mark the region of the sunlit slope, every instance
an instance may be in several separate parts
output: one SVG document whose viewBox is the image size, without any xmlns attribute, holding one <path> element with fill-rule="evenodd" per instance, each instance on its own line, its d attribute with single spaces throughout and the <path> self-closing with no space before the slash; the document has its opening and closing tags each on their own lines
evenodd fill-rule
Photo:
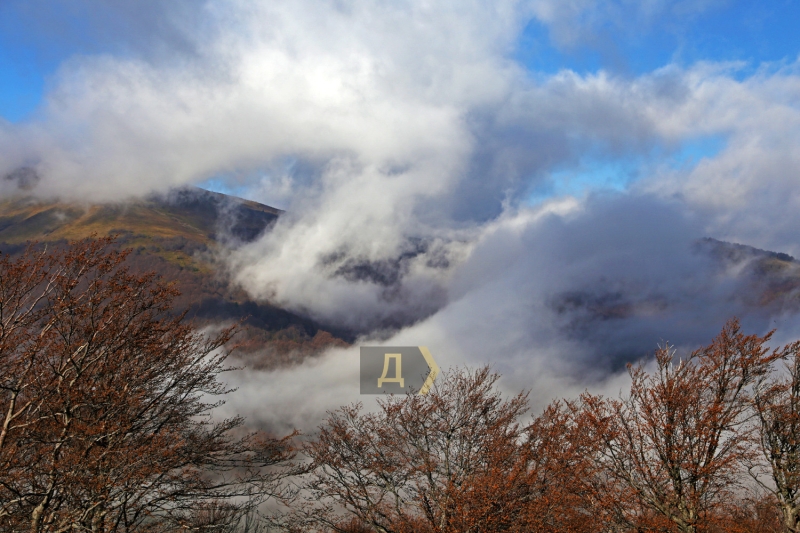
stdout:
<svg viewBox="0 0 800 533">
<path fill-rule="evenodd" d="M 132 267 L 141 271 L 156 271 L 165 279 L 175 282 L 182 293 L 176 302 L 177 309 L 189 309 L 189 317 L 201 324 L 237 321 L 246 318 L 247 328 L 241 340 L 256 364 L 268 366 L 317 351 L 331 344 L 342 344 L 343 333 L 331 334 L 314 321 L 266 302 L 255 302 L 222 275 L 219 260 L 227 249 L 255 239 L 276 221 L 282 211 L 265 205 L 195 188 L 176 190 L 163 196 L 132 200 L 124 203 L 88 204 L 40 201 L 26 196 L 0 200 L 0 252 L 13 254 L 24 248 L 29 241 L 60 244 L 92 236 L 116 236 L 119 246 L 132 249 L 130 260 Z"/>
<path fill-rule="evenodd" d="M 204 259 L 205 252 L 221 243 L 233 243 L 253 240 L 279 217 L 280 210 L 261 204 L 195 188 L 186 188 L 162 196 L 128 202 L 98 205 L 42 201 L 31 198 L 21 197 L 0 201 L 0 243 L 18 245 L 30 240 L 45 242 L 66 241 L 85 238 L 91 235 L 103 236 L 116 235 L 122 245 L 139 249 L 144 246 L 148 251 L 182 267 L 204 270 L 211 268 Z"/>
<path fill-rule="evenodd" d="M 94 233 L 102 236 L 114 233 L 130 233 L 153 237 L 169 238 L 182 237 L 198 243 L 208 244 L 221 236 L 228 236 L 250 241 L 278 217 L 281 211 L 265 205 L 195 188 L 174 191 L 166 195 L 128 202 L 97 205 L 41 201 L 33 198 L 19 197 L 0 201 L 0 242 L 18 243 L 33 239 L 50 241 L 82 238 Z"/>
</svg>

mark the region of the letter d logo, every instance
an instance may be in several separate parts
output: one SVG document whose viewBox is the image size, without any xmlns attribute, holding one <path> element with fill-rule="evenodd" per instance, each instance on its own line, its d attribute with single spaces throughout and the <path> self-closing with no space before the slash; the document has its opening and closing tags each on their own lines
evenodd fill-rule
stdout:
<svg viewBox="0 0 800 533">
<path fill-rule="evenodd" d="M 439 368 L 427 348 L 423 346 L 399 347 L 369 347 L 361 346 L 360 351 L 360 394 L 401 394 L 411 392 L 426 394 L 432 386 L 439 372 Z"/>
<path fill-rule="evenodd" d="M 404 388 L 404 379 L 402 376 L 402 354 L 398 353 L 384 353 L 384 365 L 382 374 L 376 383 L 379 388 L 386 382 L 394 383 L 398 383 L 401 388 Z M 395 362 L 395 378 L 387 378 L 390 363 L 393 359 Z"/>
</svg>

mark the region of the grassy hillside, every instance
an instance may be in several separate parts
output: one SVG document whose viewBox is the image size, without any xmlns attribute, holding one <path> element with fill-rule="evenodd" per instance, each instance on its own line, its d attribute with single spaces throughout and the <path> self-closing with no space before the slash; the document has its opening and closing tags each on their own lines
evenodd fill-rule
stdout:
<svg viewBox="0 0 800 533">
<path fill-rule="evenodd" d="M 196 247 L 253 240 L 276 220 L 281 211 L 265 205 L 195 188 L 189 188 L 174 191 L 166 195 L 122 203 L 96 205 L 41 201 L 33 198 L 19 197 L 0 201 L 0 243 L 19 244 L 32 240 L 47 242 L 81 239 L 93 234 L 103 236 L 115 234 L 125 236 L 130 245 L 145 245 L 152 241 L 177 241 L 190 243 Z"/>
<path fill-rule="evenodd" d="M 23 249 L 28 241 L 57 245 L 94 235 L 101 236 L 116 235 L 119 246 L 133 249 L 130 259 L 131 266 L 140 271 L 155 270 L 165 278 L 175 282 L 182 293 L 176 302 L 177 309 L 188 309 L 190 318 L 200 326 L 246 319 L 246 327 L 240 338 L 245 356 L 254 366 L 269 367 L 315 353 L 329 345 L 345 345 L 344 332 L 331 332 L 309 319 L 267 303 L 252 301 L 221 274 L 217 259 L 224 250 L 255 239 L 275 222 L 282 211 L 265 205 L 195 188 L 186 188 L 161 196 L 121 203 L 95 205 L 44 201 L 23 197 L 0 200 L 0 252 L 13 254 Z"/>
</svg>

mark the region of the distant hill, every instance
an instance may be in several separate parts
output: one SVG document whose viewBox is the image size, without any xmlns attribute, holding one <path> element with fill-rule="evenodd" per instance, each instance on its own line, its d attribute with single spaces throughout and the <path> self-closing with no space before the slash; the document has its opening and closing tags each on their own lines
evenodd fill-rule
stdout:
<svg viewBox="0 0 800 533">
<path fill-rule="evenodd" d="M 0 242 L 16 244 L 34 239 L 41 241 L 74 240 L 95 233 L 102 236 L 118 233 L 138 235 L 144 238 L 182 238 L 198 244 L 208 244 L 226 239 L 253 240 L 278 218 L 282 211 L 262 204 L 193 187 L 175 190 L 163 195 L 121 203 L 85 205 L 59 202 L 44 202 L 31 197 L 22 197 L 0 200 Z"/>
<path fill-rule="evenodd" d="M 244 356 L 255 367 L 268 367 L 283 364 L 319 351 L 330 345 L 345 345 L 351 340 L 346 332 L 333 331 L 309 319 L 267 303 L 253 301 L 241 290 L 232 285 L 222 273 L 217 259 L 224 250 L 256 239 L 276 221 L 282 211 L 262 204 L 192 187 L 172 191 L 167 194 L 119 203 L 85 204 L 43 201 L 24 196 L 0 200 L 0 252 L 14 254 L 24 249 L 28 241 L 59 245 L 94 234 L 100 236 L 116 235 L 119 246 L 133 249 L 130 259 L 131 266 L 139 271 L 154 270 L 168 280 L 174 280 L 182 293 L 176 302 L 176 309 L 189 309 L 189 317 L 200 326 L 236 321 L 246 317 L 246 326 L 239 339 Z"/>
<path fill-rule="evenodd" d="M 764 250 L 741 244 L 722 241 L 710 238 L 706 238 L 696 243 L 696 249 L 702 253 L 709 253 L 721 268 L 734 268 L 738 270 L 740 279 L 744 279 L 748 292 L 745 296 L 752 307 L 769 308 L 775 311 L 797 311 L 800 307 L 800 262 L 788 254 Z"/>
<path fill-rule="evenodd" d="M 693 248 L 694 253 L 708 257 L 712 260 L 712 267 L 717 269 L 719 274 L 735 281 L 737 289 L 736 298 L 746 308 L 775 314 L 800 311 L 800 263 L 788 254 L 763 250 L 751 246 L 708 238 L 704 238 L 695 242 Z M 669 295 L 641 294 L 616 288 L 610 290 L 600 286 L 593 287 L 556 294 L 548 304 L 557 314 L 577 317 L 568 327 L 584 328 L 592 323 L 626 318 L 639 314 L 657 314 L 669 308 Z"/>
</svg>

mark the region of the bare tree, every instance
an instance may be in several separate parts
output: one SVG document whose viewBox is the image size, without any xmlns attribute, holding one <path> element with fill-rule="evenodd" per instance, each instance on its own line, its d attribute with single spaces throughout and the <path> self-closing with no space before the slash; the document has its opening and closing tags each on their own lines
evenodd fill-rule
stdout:
<svg viewBox="0 0 800 533">
<path fill-rule="evenodd" d="M 528 407 L 525 393 L 505 400 L 495 387 L 498 375 L 485 368 L 476 371 L 450 370 L 427 395 L 394 396 L 379 402 L 379 412 L 365 414 L 360 405 L 345 407 L 329 414 L 317 437 L 304 448 L 312 460 L 313 471 L 301 489 L 305 496 L 286 522 L 286 529 L 298 531 L 379 532 L 387 533 L 424 532 L 559 531 L 582 532 L 596 531 L 604 513 L 594 513 L 592 497 L 595 477 L 588 444 L 568 409 L 555 403 L 529 426 L 520 422 Z"/>
<path fill-rule="evenodd" d="M 762 487 L 774 495 L 781 510 L 785 531 L 792 533 L 800 533 L 800 341 L 785 346 L 780 352 L 786 363 L 786 373 L 774 374 L 763 380 L 757 385 L 753 403 L 759 425 L 758 440 L 772 483 L 765 483 L 762 479 L 760 465 L 753 465 L 750 471 Z"/>
<path fill-rule="evenodd" d="M 590 425 L 601 446 L 600 461 L 603 468 L 619 482 L 627 486 L 643 507 L 672 522 L 679 531 L 687 533 L 710 530 L 719 517 L 725 515 L 719 507 L 735 497 L 734 491 L 741 479 L 743 460 L 752 454 L 744 424 L 750 412 L 750 386 L 767 374 L 773 361 L 781 357 L 781 352 L 769 350 L 765 344 L 772 336 L 743 335 L 737 320 L 730 320 L 710 345 L 697 350 L 685 359 L 676 359 L 675 351 L 667 345 L 656 352 L 656 371 L 651 375 L 641 366 L 629 367 L 632 382 L 629 395 L 621 400 L 604 399 L 586 394 L 583 398 L 583 420 Z M 629 515 L 628 519 L 631 526 L 639 526 L 646 513 Z"/>
<path fill-rule="evenodd" d="M 211 420 L 211 412 L 221 401 L 208 401 L 230 391 L 218 380 L 229 352 L 224 348 L 233 333 L 230 328 L 210 337 L 197 332 L 169 309 L 177 291 L 153 274 L 135 275 L 122 265 L 127 253 L 114 250 L 111 239 L 86 240 L 54 252 L 35 252 L 32 247 L 19 258 L 0 257 L 0 402 L 3 424 L 0 434 L 0 531 L 161 531 L 180 526 L 202 529 L 203 516 L 221 522 L 270 496 L 293 453 L 289 440 L 242 432 L 243 419 Z"/>
</svg>

